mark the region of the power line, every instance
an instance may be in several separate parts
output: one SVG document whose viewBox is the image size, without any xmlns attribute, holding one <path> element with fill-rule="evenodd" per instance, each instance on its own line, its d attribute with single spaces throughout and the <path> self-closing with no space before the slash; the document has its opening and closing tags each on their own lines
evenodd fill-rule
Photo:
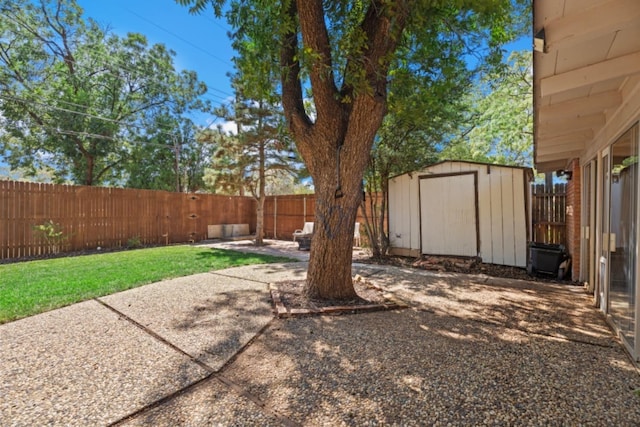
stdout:
<svg viewBox="0 0 640 427">
<path fill-rule="evenodd" d="M 206 15 L 205 14 L 206 19 L 223 30 L 227 33 L 231 31 L 230 29 L 225 27 L 222 25 L 217 21 Z"/>
<path fill-rule="evenodd" d="M 31 104 L 50 109 L 87 117 L 112 123 L 122 126 L 146 130 L 144 126 L 129 123 L 105 117 L 68 109 L 39 102 L 11 96 L 0 94 L 0 98 L 24 104 Z M 169 136 L 177 136 L 177 134 L 160 131 L 162 133 Z M 85 108 L 87 106 L 82 106 L 78 104 L 68 103 Z"/>
<path fill-rule="evenodd" d="M 116 142 L 130 142 L 134 144 L 142 144 L 156 146 L 163 148 L 168 148 L 175 152 L 176 148 L 176 145 L 167 145 L 154 142 L 150 141 L 142 141 L 134 139 L 124 138 L 117 138 L 110 136 L 91 133 L 90 132 L 78 131 L 69 130 L 57 128 L 50 126 L 42 126 L 42 127 L 63 135 L 77 136 L 98 139 L 110 140 Z"/>
<path fill-rule="evenodd" d="M 105 117 L 79 111 L 72 110 L 35 101 L 25 99 L 7 95 L 0 93 L 0 98 L 25 104 L 31 104 L 45 108 L 96 119 L 117 124 L 129 128 L 141 129 L 145 131 L 148 129 L 145 126 L 121 121 Z M 159 133 L 173 138 L 181 135 L 170 132 L 157 128 Z M 93 134 L 85 132 L 84 131 L 83 136 L 98 137 L 105 139 L 111 138 L 103 135 Z M 60 102 L 79 107 L 86 108 L 86 106 L 70 102 L 60 100 Z M 205 124 L 204 126 L 200 126 L 193 122 L 194 126 L 198 126 L 206 129 L 211 124 Z M 54 128 L 48 127 L 57 131 L 59 128 Z M 76 131 L 65 131 L 68 132 L 78 132 Z M 46 128 L 47 126 L 42 126 Z"/>
<path fill-rule="evenodd" d="M 213 90 L 227 96 L 228 97 L 232 97 L 236 96 L 232 94 L 221 90 L 213 87 L 206 82 L 202 81 L 207 85 L 207 89 L 209 90 Z"/>
<path fill-rule="evenodd" d="M 147 71 L 133 64 L 129 64 L 123 65 L 123 61 L 121 58 L 107 57 L 102 57 L 105 65 L 112 66 L 131 73 L 136 73 L 145 74 Z M 174 34 L 134 12 L 126 9 L 131 13 L 148 22 L 154 25 L 189 44 L 194 47 L 204 52 L 227 65 L 231 65 L 231 64 L 199 47 L 175 34 Z M 3 16 L 28 31 L 32 31 L 26 25 L 15 17 L 8 14 Z M 216 88 L 212 85 L 206 82 L 198 80 L 206 85 L 208 91 L 215 91 L 227 96 L 233 96 L 232 94 Z M 74 58 L 70 60 L 77 66 L 83 66 L 77 59 Z M 112 70 L 107 70 L 115 77 L 121 77 L 111 71 Z M 5 9 L 0 9 L 4 12 L 12 12 L 11 10 Z M 212 96 L 223 98 L 218 95 L 212 94 Z M 185 70 L 189 72 L 194 70 Z M 69 61 L 69 58 L 64 59 Z M 172 60 L 172 66 L 174 65 Z"/>
<path fill-rule="evenodd" d="M 0 98 L 6 99 L 25 104 L 31 104 L 44 107 L 73 114 L 76 114 L 88 117 L 110 122 L 122 125 L 131 125 L 128 123 L 122 122 L 115 119 L 108 118 L 78 111 L 66 109 L 65 108 L 53 106 L 35 101 L 25 99 L 11 96 L 0 93 Z M 68 103 L 77 106 L 86 107 L 78 104 Z"/>
<path fill-rule="evenodd" d="M 72 110 L 40 102 L 12 96 L 0 93 L 0 97 L 9 100 L 25 104 L 31 104 L 39 106 L 72 114 L 75 114 L 87 117 L 110 122 L 124 126 L 135 127 L 141 129 L 145 129 L 145 127 L 140 125 L 106 117 L 88 113 L 80 111 Z M 57 100 L 57 102 L 72 106 L 83 108 L 88 108 L 89 106 L 62 100 Z M 224 104 L 216 100 L 220 105 Z M 168 135 L 174 135 L 173 133 Z"/>
<path fill-rule="evenodd" d="M 194 44 L 188 40 L 178 35 L 154 22 L 125 7 L 125 10 L 142 20 L 154 26 L 178 39 L 198 50 L 215 59 L 226 65 L 233 65 L 225 60 Z"/>
<path fill-rule="evenodd" d="M 127 64 L 127 66 L 121 65 L 123 60 L 121 58 L 117 58 L 109 57 L 110 60 L 116 61 L 120 63 L 108 62 L 106 57 L 104 57 L 105 63 L 106 65 L 110 65 L 125 71 L 132 73 L 137 72 L 135 73 L 146 74 L 146 70 L 140 67 L 138 67 L 132 64 Z M 215 91 L 224 95 L 228 97 L 233 97 L 234 95 L 230 93 L 223 90 L 217 88 L 213 85 L 203 80 L 198 79 L 199 82 L 205 84 L 207 88 L 207 91 Z M 212 94 L 211 95 L 227 100 L 221 96 L 220 95 Z M 73 62 L 77 65 L 83 65 L 78 63 L 78 61 L 74 59 Z M 112 73 L 111 74 L 115 76 L 120 77 Z M 183 70 L 186 71 L 194 71 L 192 70 Z"/>
</svg>

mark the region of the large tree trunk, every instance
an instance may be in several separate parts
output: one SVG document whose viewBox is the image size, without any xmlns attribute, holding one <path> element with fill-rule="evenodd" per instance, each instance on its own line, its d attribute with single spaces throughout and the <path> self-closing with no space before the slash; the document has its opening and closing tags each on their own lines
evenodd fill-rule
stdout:
<svg viewBox="0 0 640 427">
<path fill-rule="evenodd" d="M 352 283 L 351 269 L 353 238 L 357 210 L 361 200 L 361 194 L 356 187 L 360 187 L 360 180 L 362 176 L 355 168 L 347 169 L 342 168 L 339 189 L 335 174 L 331 174 L 314 177 L 316 199 L 314 233 L 312 241 L 306 287 L 305 291 L 308 296 L 317 298 L 340 299 L 354 298 L 355 292 Z M 343 197 L 336 198 L 336 191 L 342 192 Z"/>
<path fill-rule="evenodd" d="M 306 288 L 307 295 L 318 298 L 335 299 L 349 299 L 356 295 L 353 287 L 351 268 L 353 240 L 356 215 L 362 200 L 362 181 L 365 169 L 368 162 L 374 137 L 384 115 L 384 102 L 371 96 L 361 95 L 353 104 L 348 114 L 344 114 L 344 110 L 336 110 L 336 117 L 342 117 L 343 123 L 325 128 L 315 128 L 323 135 L 332 135 L 338 144 L 326 150 L 317 149 L 314 153 L 313 166 L 310 170 L 314 181 L 316 198 L 314 235 L 312 241 Z M 339 129 L 345 129 L 343 134 Z"/>
<path fill-rule="evenodd" d="M 394 51 L 402 32 L 408 9 L 406 1 L 389 2 L 378 0 L 372 0 L 360 25 L 366 41 L 360 56 L 347 59 L 346 72 L 360 68 L 364 74 L 344 81 L 341 88 L 337 88 L 331 53 L 331 42 L 327 29 L 322 0 L 297 0 L 289 3 L 287 11 L 292 21 L 299 23 L 304 49 L 313 52 L 314 57 L 309 66 L 309 74 L 316 113 L 314 120 L 306 113 L 301 78 L 298 31 L 292 27 L 285 37 L 281 54 L 283 98 L 283 105 L 288 125 L 301 155 L 313 179 L 316 195 L 315 224 L 305 291 L 309 296 L 327 299 L 346 299 L 355 296 L 351 274 L 352 248 L 356 214 L 362 199 L 362 180 L 375 135 L 382 121 L 386 106 L 386 88 L 390 53 Z"/>
</svg>

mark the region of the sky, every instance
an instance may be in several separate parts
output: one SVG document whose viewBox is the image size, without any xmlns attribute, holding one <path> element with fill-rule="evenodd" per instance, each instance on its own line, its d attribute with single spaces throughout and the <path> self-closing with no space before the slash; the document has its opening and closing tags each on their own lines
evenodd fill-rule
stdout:
<svg viewBox="0 0 640 427">
<path fill-rule="evenodd" d="M 235 55 L 227 34 L 230 29 L 225 20 L 216 18 L 211 7 L 199 14 L 190 14 L 187 7 L 178 5 L 174 0 L 76 0 L 84 10 L 86 18 L 92 18 L 102 25 L 107 26 L 117 35 L 123 36 L 130 32 L 140 33 L 146 36 L 150 44 L 160 43 L 175 51 L 174 64 L 176 68 L 196 71 L 200 80 L 206 83 L 209 90 L 204 97 L 217 106 L 232 98 L 233 94 L 227 74 L 234 71 L 231 58 Z M 216 117 L 211 115 L 198 114 L 191 118 L 200 126 L 208 125 L 216 121 Z"/>
<path fill-rule="evenodd" d="M 176 52 L 175 63 L 178 68 L 196 71 L 200 80 L 207 84 L 209 91 L 205 98 L 217 105 L 230 99 L 233 94 L 227 74 L 233 71 L 231 59 L 234 55 L 227 33 L 230 29 L 225 20 L 216 18 L 211 7 L 196 15 L 190 14 L 187 7 L 178 5 L 174 0 L 76 0 L 85 11 L 85 17 L 90 17 L 104 25 L 108 25 L 117 35 L 124 35 L 128 32 L 137 32 L 146 35 L 151 43 L 161 43 Z M 530 49 L 532 45 L 531 37 L 525 37 L 505 47 L 508 51 Z M 213 116 L 198 114 L 195 123 L 202 126 L 220 121 Z"/>
</svg>

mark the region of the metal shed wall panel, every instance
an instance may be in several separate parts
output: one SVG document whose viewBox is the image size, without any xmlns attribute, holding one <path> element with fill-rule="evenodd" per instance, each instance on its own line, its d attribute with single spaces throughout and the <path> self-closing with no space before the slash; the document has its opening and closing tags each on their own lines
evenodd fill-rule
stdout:
<svg viewBox="0 0 640 427">
<path fill-rule="evenodd" d="M 527 220 L 526 211 L 528 190 L 526 169 L 455 161 L 438 163 L 420 171 L 392 178 L 389 183 L 389 235 L 393 253 L 398 253 L 416 255 L 420 254 L 421 244 L 420 219 L 420 207 L 417 201 L 420 197 L 419 176 L 425 175 L 452 174 L 464 172 L 478 172 L 478 205 L 479 255 L 484 262 L 511 266 L 526 267 L 527 235 Z"/>
<path fill-rule="evenodd" d="M 390 231 L 389 236 L 391 245 L 397 248 L 404 248 L 403 254 L 418 256 L 420 247 L 420 235 L 419 231 L 420 227 L 419 208 L 419 183 L 416 176 L 412 176 L 409 174 L 405 174 L 390 180 L 389 185 L 389 217 L 390 229 L 393 228 L 393 232 Z M 412 230 L 418 230 L 415 234 Z"/>
</svg>

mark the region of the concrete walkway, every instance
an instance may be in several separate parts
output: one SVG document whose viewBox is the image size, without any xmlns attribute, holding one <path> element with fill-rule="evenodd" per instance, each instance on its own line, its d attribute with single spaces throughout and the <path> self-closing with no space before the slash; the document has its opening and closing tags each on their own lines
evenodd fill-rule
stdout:
<svg viewBox="0 0 640 427">
<path fill-rule="evenodd" d="M 160 282 L 56 310 L 0 326 L 0 426 L 65 425 L 311 425 L 640 425 L 640 398 L 633 393 L 640 388 L 639 374 L 581 288 L 453 274 L 444 274 L 354 263 L 354 274 L 360 274 L 412 306 L 407 310 L 352 315 L 274 319 L 267 283 L 306 277 L 306 262 L 234 268 Z"/>
</svg>

